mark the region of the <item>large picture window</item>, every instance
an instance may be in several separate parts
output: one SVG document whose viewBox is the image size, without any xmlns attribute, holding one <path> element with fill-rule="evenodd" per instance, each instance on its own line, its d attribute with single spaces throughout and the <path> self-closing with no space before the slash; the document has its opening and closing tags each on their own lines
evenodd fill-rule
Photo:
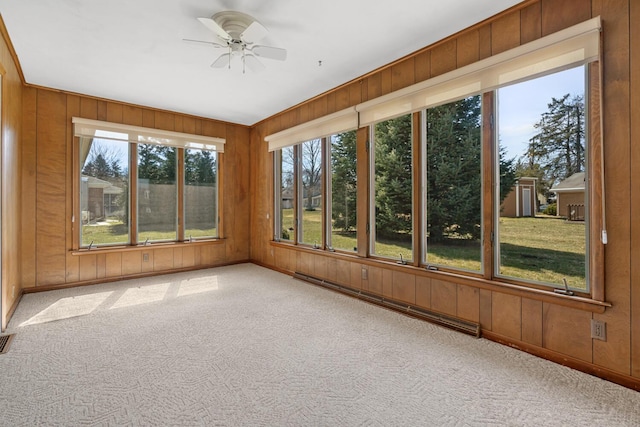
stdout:
<svg viewBox="0 0 640 427">
<path fill-rule="evenodd" d="M 219 210 L 218 183 L 218 153 L 224 146 L 224 139 L 157 130 L 85 119 L 73 118 L 74 132 L 78 137 L 77 156 L 79 161 L 77 216 L 80 220 L 78 247 L 90 249 L 101 246 L 149 244 L 154 242 L 177 241 L 219 237 L 218 214 Z"/>
<path fill-rule="evenodd" d="M 498 151 L 501 161 L 499 167 L 500 206 L 495 208 L 497 215 L 496 276 L 531 282 L 564 286 L 565 281 L 570 288 L 587 291 L 587 231 L 589 226 L 588 191 L 586 178 L 588 174 L 585 101 L 585 67 L 579 67 L 502 88 L 497 91 L 498 103 Z"/>
<path fill-rule="evenodd" d="M 482 267 L 481 229 L 482 195 L 481 96 L 477 95 L 425 110 L 425 141 L 423 166 L 424 172 L 423 176 L 425 193 L 423 206 L 425 231 L 424 262 L 428 265 L 442 266 L 474 271 L 481 271 Z"/>
<path fill-rule="evenodd" d="M 412 179 L 412 114 L 402 116 L 377 123 L 373 126 L 373 145 L 370 151 L 372 155 L 372 184 L 373 202 L 371 223 L 371 254 L 378 256 L 404 260 L 412 260 L 412 253 L 413 231 L 412 226 L 413 204 L 412 194 L 413 190 Z"/>
<path fill-rule="evenodd" d="M 595 18 L 413 85 L 356 104 L 358 132 L 324 132 L 331 121 L 350 116 L 349 109 L 267 136 L 271 152 L 277 149 L 275 166 L 281 224 L 277 226 L 276 239 L 287 231 L 285 192 L 294 193 L 289 239 L 296 244 L 301 243 L 318 248 L 322 236 L 324 249 L 354 252 L 358 255 L 427 269 L 437 275 L 441 271 L 499 283 L 585 296 L 589 292 L 597 301 L 604 301 L 602 265 L 606 235 L 601 138 L 590 139 L 601 134 L 599 81 L 600 19 Z M 312 134 L 332 135 L 318 140 L 308 139 Z M 285 158 L 293 158 L 291 165 L 285 165 Z"/>
<path fill-rule="evenodd" d="M 353 252 L 357 250 L 357 176 L 356 172 L 357 148 L 356 131 L 350 131 L 330 136 L 330 177 L 328 181 L 330 188 L 330 232 L 328 236 L 328 244 L 329 248 Z"/>
<path fill-rule="evenodd" d="M 92 246 L 118 244 L 126 244 L 130 243 L 129 212 L 129 144 L 125 142 L 97 138 L 93 139 L 83 138 L 80 142 L 80 225 L 80 238 L 81 246 Z"/>
</svg>

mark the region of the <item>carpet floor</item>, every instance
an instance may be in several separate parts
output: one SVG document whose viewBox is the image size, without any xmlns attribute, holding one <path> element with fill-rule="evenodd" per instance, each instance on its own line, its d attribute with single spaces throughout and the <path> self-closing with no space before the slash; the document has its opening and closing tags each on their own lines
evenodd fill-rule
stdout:
<svg viewBox="0 0 640 427">
<path fill-rule="evenodd" d="M 15 335 L 8 352 L 0 357 L 0 426 L 165 425 L 196 426 L 640 426 L 640 393 L 483 339 L 477 339 L 341 295 L 252 264 L 240 265 L 24 295 L 6 331 Z"/>
</svg>

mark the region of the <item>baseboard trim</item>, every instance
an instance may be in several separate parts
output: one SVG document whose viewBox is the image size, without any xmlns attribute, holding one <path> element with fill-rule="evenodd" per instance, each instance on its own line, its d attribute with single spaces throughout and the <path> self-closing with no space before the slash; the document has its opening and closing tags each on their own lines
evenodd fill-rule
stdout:
<svg viewBox="0 0 640 427">
<path fill-rule="evenodd" d="M 640 391 L 640 378 L 633 377 L 574 358 L 554 351 L 542 348 L 520 341 L 512 339 L 490 331 L 482 330 L 482 337 L 487 339 L 528 353 L 533 355 L 588 374 L 617 384 L 636 391 Z"/>
<path fill-rule="evenodd" d="M 61 284 L 39 286 L 23 289 L 22 293 L 35 293 L 47 291 L 93 285 L 113 282 L 117 281 L 141 278 L 192 271 L 242 264 L 247 263 L 253 263 L 249 260 L 239 260 L 241 261 L 236 261 L 211 265 L 205 265 L 168 270 L 148 272 L 129 275 L 123 275 L 85 281 L 79 281 Z"/>
<path fill-rule="evenodd" d="M 4 332 L 10 321 L 19 304 L 20 300 L 21 300 L 24 293 L 25 292 L 21 289 L 18 296 L 15 300 L 12 305 L 7 312 L 6 321 L 2 328 L 0 332 Z"/>
</svg>

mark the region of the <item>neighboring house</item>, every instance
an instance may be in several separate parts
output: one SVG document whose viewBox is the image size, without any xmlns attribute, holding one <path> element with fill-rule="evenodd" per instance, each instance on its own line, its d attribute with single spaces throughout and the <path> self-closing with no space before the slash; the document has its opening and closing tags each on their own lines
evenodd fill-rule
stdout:
<svg viewBox="0 0 640 427">
<path fill-rule="evenodd" d="M 579 172 L 572 175 L 550 189 L 550 191 L 556 194 L 557 211 L 557 215 L 565 217 L 571 220 L 584 220 L 585 192 L 585 172 Z"/>
<path fill-rule="evenodd" d="M 85 223 L 110 216 L 116 213 L 118 209 L 117 197 L 123 190 L 106 181 L 94 177 L 81 175 L 81 202 L 82 222 Z"/>
<path fill-rule="evenodd" d="M 281 208 L 284 209 L 292 209 L 293 207 L 294 193 L 292 188 L 286 188 L 282 190 L 281 197 Z"/>
<path fill-rule="evenodd" d="M 505 217 L 534 217 L 535 215 L 537 204 L 536 202 L 537 198 L 536 183 L 538 178 L 532 177 L 522 177 L 517 179 L 512 189 L 502 203 L 500 216 Z"/>
</svg>

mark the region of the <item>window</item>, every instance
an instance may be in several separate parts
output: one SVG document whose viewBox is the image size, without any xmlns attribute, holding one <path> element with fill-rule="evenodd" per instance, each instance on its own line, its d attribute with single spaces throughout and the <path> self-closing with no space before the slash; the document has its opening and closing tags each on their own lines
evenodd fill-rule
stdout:
<svg viewBox="0 0 640 427">
<path fill-rule="evenodd" d="M 138 198 L 137 220 L 138 226 L 138 242 L 170 241 L 177 239 L 177 148 L 151 144 L 137 144 L 138 194 L 145 193 L 145 198 Z"/>
<path fill-rule="evenodd" d="M 372 199 L 373 205 L 371 211 L 371 255 L 406 260 L 412 259 L 412 188 L 412 115 L 409 114 L 377 123 L 373 127 L 373 142 L 371 152 L 372 158 L 371 165 Z"/>
<path fill-rule="evenodd" d="M 294 147 L 286 147 L 276 152 L 277 186 L 276 207 L 278 214 L 276 217 L 276 240 L 295 241 L 295 235 L 296 225 L 294 208 L 296 197 L 295 185 L 294 158 Z"/>
<path fill-rule="evenodd" d="M 185 239 L 197 238 L 217 237 L 218 219 L 217 157 L 217 152 L 191 149 L 186 149 L 184 171 L 185 177 L 184 200 L 185 230 Z"/>
<path fill-rule="evenodd" d="M 435 77 L 356 105 L 358 133 L 345 128 L 331 133 L 324 132 L 334 119 L 351 120 L 348 110 L 281 131 L 266 138 L 275 154 L 277 223 L 275 238 L 320 247 L 321 237 L 328 250 L 354 251 L 360 256 L 391 259 L 433 270 L 443 270 L 466 276 L 537 289 L 559 288 L 585 294 L 590 291 L 593 299 L 603 301 L 603 247 L 606 236 L 602 176 L 595 176 L 589 165 L 602 166 L 601 140 L 589 140 L 590 133 L 599 134 L 599 85 L 600 18 L 593 19 Z M 367 224 L 367 230 L 356 230 L 356 218 Z M 356 204 L 358 194 L 368 199 Z M 309 139 L 316 135 L 329 135 L 321 139 Z M 285 194 L 294 194 L 290 205 Z"/>
<path fill-rule="evenodd" d="M 327 245 L 333 249 L 348 251 L 357 251 L 357 194 L 356 151 L 357 145 L 355 130 L 334 135 L 329 138 L 330 162 L 330 171 L 328 183 L 330 197 L 329 202 L 330 220 L 329 233 L 327 239 Z"/>
<path fill-rule="evenodd" d="M 586 177 L 588 173 L 588 150 L 585 108 L 585 67 L 579 67 L 502 88 L 497 91 L 498 105 L 498 157 L 499 205 L 495 207 L 497 215 L 496 276 L 528 282 L 564 286 L 565 280 L 570 288 L 587 291 L 587 231 L 589 227 L 588 191 Z"/>
<path fill-rule="evenodd" d="M 224 139 L 178 133 L 77 118 L 73 118 L 74 132 L 79 138 L 77 154 L 79 160 L 77 216 L 80 220 L 78 247 L 90 248 L 100 246 L 134 244 L 202 238 L 214 238 L 219 236 L 218 217 L 218 153 L 223 150 Z M 181 229 L 177 224 L 184 224 Z"/>
<path fill-rule="evenodd" d="M 299 164 L 301 168 L 299 172 L 299 184 L 298 212 L 302 213 L 302 220 L 300 224 L 300 242 L 318 247 L 322 246 L 322 232 L 323 228 L 322 211 L 324 204 L 322 201 L 323 196 L 322 187 L 323 152 L 321 139 L 315 139 L 304 142 L 298 146 L 299 154 Z"/>
<path fill-rule="evenodd" d="M 80 143 L 80 236 L 81 246 L 92 246 L 115 244 L 126 244 L 130 243 L 129 212 L 129 144 L 125 142 L 103 139 L 81 138 Z"/>
<path fill-rule="evenodd" d="M 425 264 L 480 272 L 482 268 L 481 227 L 482 201 L 481 96 L 477 95 L 428 109 L 424 113 L 425 123 L 423 171 L 423 188 L 424 236 L 423 251 Z"/>
</svg>

